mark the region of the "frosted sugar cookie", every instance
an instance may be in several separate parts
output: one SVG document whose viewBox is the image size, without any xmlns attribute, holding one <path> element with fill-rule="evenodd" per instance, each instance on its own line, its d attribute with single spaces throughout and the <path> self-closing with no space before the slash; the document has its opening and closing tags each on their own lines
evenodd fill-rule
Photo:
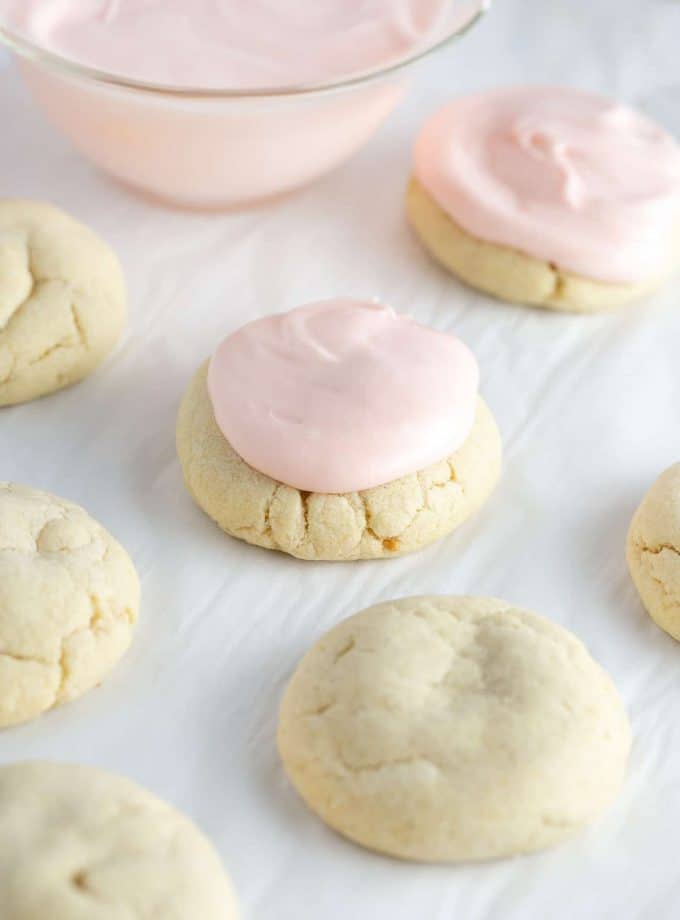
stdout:
<svg viewBox="0 0 680 920">
<path fill-rule="evenodd" d="M 546 619 L 498 600 L 468 597 L 415 597 L 379 604 L 340 623 L 318 641 L 300 663 L 283 697 L 277 741 L 287 775 L 309 807 L 334 829 L 362 846 L 405 859 L 424 861 L 474 861 L 508 856 L 552 846 L 597 818 L 616 796 L 624 777 L 630 742 L 629 722 L 613 683 L 576 637 Z"/>
<path fill-rule="evenodd" d="M 139 584 L 135 569 L 125 550 L 81 508 L 55 496 L 12 483 L 0 483 L 0 727 L 31 720 L 54 706 L 73 699 L 99 684 L 128 648 L 139 608 Z"/>
<path fill-rule="evenodd" d="M 201 508 L 226 532 L 254 544 L 306 559 L 338 560 L 387 557 L 416 550 L 452 531 L 485 501 L 499 477 L 501 440 L 491 413 L 477 393 L 478 371 L 474 357 L 457 338 L 423 326 L 377 303 L 339 300 L 313 304 L 250 323 L 228 337 L 193 378 L 178 414 L 177 447 L 187 487 Z"/>
<path fill-rule="evenodd" d="M 237 920 L 238 913 L 232 887 L 212 845 L 187 817 L 129 780 L 91 767 L 30 761 L 0 768 L 0 915 L 7 920 L 111 920 L 115 918 L 173 918 L 183 920 Z"/>
<path fill-rule="evenodd" d="M 45 395 L 81 380 L 98 366 L 119 338 L 126 317 L 126 292 L 121 268 L 112 250 L 90 230 L 66 214 L 47 204 L 28 200 L 0 200 L 0 406 L 20 403 Z"/>
<path fill-rule="evenodd" d="M 658 625 L 676 639 L 680 641 L 680 462 L 663 472 L 652 486 L 633 517 L 627 537 L 627 559 L 630 572 L 645 608 Z"/>
<path fill-rule="evenodd" d="M 605 98 L 566 88 L 523 87 L 458 98 L 427 120 L 415 143 L 412 177 L 407 196 L 408 219 L 426 248 L 445 267 L 471 285 L 500 298 L 561 310 L 591 312 L 613 308 L 653 290 L 680 262 L 680 147 L 671 136 L 641 114 Z"/>
</svg>

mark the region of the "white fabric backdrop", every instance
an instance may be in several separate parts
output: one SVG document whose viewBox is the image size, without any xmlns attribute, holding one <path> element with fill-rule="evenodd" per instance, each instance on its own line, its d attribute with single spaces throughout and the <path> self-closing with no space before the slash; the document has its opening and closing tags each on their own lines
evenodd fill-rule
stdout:
<svg viewBox="0 0 680 920">
<path fill-rule="evenodd" d="M 606 317 L 561 316 L 494 303 L 457 285 L 429 262 L 405 227 L 401 205 L 411 140 L 418 123 L 452 93 L 506 82 L 565 82 L 609 92 L 645 108 L 680 132 L 680 4 L 675 0 L 500 0 L 484 22 L 462 42 L 426 65 L 406 103 L 358 158 L 330 177 L 277 205 L 237 215 L 204 216 L 169 212 L 132 197 L 88 166 L 43 122 L 6 60 L 0 56 L 0 193 L 51 199 L 100 231 L 121 254 L 131 290 L 131 322 L 121 347 L 100 374 L 51 399 L 0 412 L 0 476 L 52 490 L 83 504 L 121 539 L 135 559 L 143 580 L 143 617 L 132 651 L 110 680 L 85 698 L 29 725 L 0 733 L 0 762 L 39 757 L 88 762 L 128 774 L 190 813 L 214 839 L 239 889 L 246 917 L 282 920 L 517 920 L 589 918 L 676 918 L 680 881 L 676 854 L 680 815 L 680 649 L 644 616 L 626 573 L 622 547 L 630 514 L 657 473 L 680 457 L 680 314 L 676 282 L 648 303 Z M 629 779 L 619 802 L 599 826 L 553 852 L 485 866 L 455 868 L 410 866 L 372 855 L 337 838 L 306 811 L 284 781 L 275 751 L 276 710 L 282 689 L 301 653 L 334 622 L 379 599 L 431 591 L 496 595 L 548 615 L 576 632 L 612 674 L 629 706 L 635 737 Z M 376 296 L 468 341 L 481 361 L 483 393 L 499 419 L 506 450 L 503 484 L 481 514 L 458 533 L 420 554 L 389 562 L 342 565 L 301 563 L 227 539 L 193 506 L 183 487 L 172 441 L 176 407 L 189 376 L 221 336 L 251 317 L 337 293 Z"/>
</svg>

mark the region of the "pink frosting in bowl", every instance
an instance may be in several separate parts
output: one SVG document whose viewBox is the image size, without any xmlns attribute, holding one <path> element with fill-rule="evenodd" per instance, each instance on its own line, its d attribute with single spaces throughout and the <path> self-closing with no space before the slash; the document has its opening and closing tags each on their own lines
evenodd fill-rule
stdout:
<svg viewBox="0 0 680 920">
<path fill-rule="evenodd" d="M 167 202 L 190 208 L 230 208 L 275 197 L 316 179 L 354 155 L 404 96 L 414 64 L 463 33 L 481 16 L 483 0 L 141 0 L 0 0 L 0 41 L 11 47 L 31 92 L 54 125 L 93 163 L 131 188 Z"/>
<path fill-rule="evenodd" d="M 481 239 L 522 251 L 586 277 L 607 282 L 644 282 L 667 273 L 676 259 L 680 226 L 680 146 L 669 134 L 638 112 L 603 97 L 566 88 L 526 87 L 507 89 L 460 98 L 447 105 L 425 123 L 414 148 L 414 174 L 435 201 L 465 230 Z"/>
<path fill-rule="evenodd" d="M 420 470 L 451 455 L 467 439 L 475 417 L 479 374 L 476 360 L 467 347 L 455 337 L 429 328 L 376 302 L 337 299 L 314 303 L 249 323 L 222 341 L 209 363 L 208 388 L 217 424 L 229 443 L 249 465 L 276 480 L 307 492 L 338 493 L 367 490 Z"/>
<path fill-rule="evenodd" d="M 35 44 L 73 62 L 133 81 L 157 86 L 234 91 L 322 85 L 351 76 L 381 70 L 422 51 L 469 23 L 484 5 L 480 0 L 263 0 L 0 0 L 0 21 Z"/>
</svg>

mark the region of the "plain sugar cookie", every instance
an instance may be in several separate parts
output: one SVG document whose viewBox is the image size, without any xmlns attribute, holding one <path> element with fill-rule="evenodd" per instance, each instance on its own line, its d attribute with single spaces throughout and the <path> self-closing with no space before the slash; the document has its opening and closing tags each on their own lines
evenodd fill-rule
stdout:
<svg viewBox="0 0 680 920">
<path fill-rule="evenodd" d="M 0 200 L 0 406 L 20 403 L 48 394 L 81 380 L 98 366 L 119 338 L 126 317 L 126 293 L 122 271 L 114 251 L 89 229 L 61 211 L 45 203 L 18 200 Z"/>
<path fill-rule="evenodd" d="M 367 848 L 409 860 L 426 861 L 486 860 L 550 847 L 598 817 L 614 799 L 623 781 L 630 744 L 629 722 L 613 683 L 576 637 L 550 621 L 497 600 L 466 597 L 416 597 L 380 604 L 345 620 L 320 639 L 301 661 L 284 695 L 279 718 L 278 747 L 289 778 L 308 806 L 335 830 Z"/>
<path fill-rule="evenodd" d="M 0 916 L 5 920 L 153 920 L 237 920 L 238 912 L 232 886 L 212 845 L 187 817 L 129 780 L 91 767 L 30 761 L 0 768 Z"/>
<path fill-rule="evenodd" d="M 73 699 L 99 684 L 128 648 L 139 610 L 139 583 L 133 563 L 118 542 L 80 507 L 50 494 L 11 483 L 0 483 L 0 728 L 35 718 L 50 708 Z"/>
<path fill-rule="evenodd" d="M 676 639 L 680 641 L 680 462 L 665 471 L 654 483 L 634 515 L 629 530 L 627 540 L 627 560 L 632 579 L 649 614 L 659 626 Z"/>
<path fill-rule="evenodd" d="M 187 488 L 199 506 L 227 533 L 246 542 L 309 560 L 348 560 L 392 557 L 419 549 L 451 532 L 483 504 L 499 478 L 502 448 L 498 429 L 488 406 L 479 397 L 472 431 L 458 452 L 421 471 L 381 486 L 361 492 L 338 494 L 310 493 L 282 484 L 250 467 L 233 449 L 217 426 L 206 386 L 207 368 L 205 364 L 192 379 L 180 408 L 177 425 L 177 450 Z"/>
</svg>

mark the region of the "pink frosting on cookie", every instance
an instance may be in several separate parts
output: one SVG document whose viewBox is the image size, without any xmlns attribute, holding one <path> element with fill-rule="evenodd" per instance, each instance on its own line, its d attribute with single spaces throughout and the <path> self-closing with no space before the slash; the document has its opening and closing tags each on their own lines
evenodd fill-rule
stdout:
<svg viewBox="0 0 680 920">
<path fill-rule="evenodd" d="M 225 339 L 217 349 L 209 364 L 208 388 L 217 424 L 230 444 L 249 465 L 276 480 L 305 491 L 336 493 L 365 490 L 417 471 L 452 454 L 465 441 L 474 422 L 479 373 L 476 360 L 466 346 L 454 336 L 430 329 L 378 303 L 339 299 L 315 303 L 249 323 Z"/>
<path fill-rule="evenodd" d="M 435 200 L 463 229 L 484 240 L 514 248 L 592 279 L 615 282 L 638 282 L 652 279 L 668 271 L 677 255 L 680 220 L 680 147 L 672 137 L 643 115 L 605 98 L 565 88 L 515 88 L 461 98 L 444 107 L 426 123 L 415 144 L 415 176 Z"/>
</svg>

